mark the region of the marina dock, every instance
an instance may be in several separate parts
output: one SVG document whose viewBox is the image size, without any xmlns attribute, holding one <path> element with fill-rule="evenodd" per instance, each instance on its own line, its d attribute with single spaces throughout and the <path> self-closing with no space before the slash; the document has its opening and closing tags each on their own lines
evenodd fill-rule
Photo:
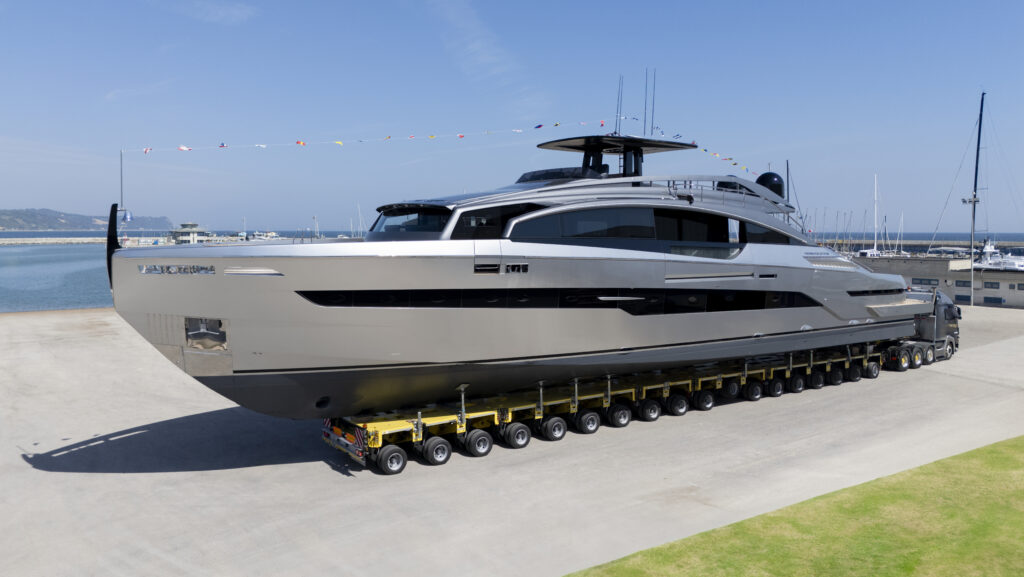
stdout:
<svg viewBox="0 0 1024 577">
<path fill-rule="evenodd" d="M 499 446 L 484 460 L 457 454 L 440 469 L 413 461 L 401 476 L 388 477 L 354 464 L 320 441 L 320 422 L 277 419 L 239 408 L 179 371 L 109 309 L 0 314 L 0 443 L 5 449 L 0 457 L 0 551 L 7 575 L 134 574 L 242 575 L 265 574 L 439 575 L 466 574 L 558 576 L 850 486 L 1024 434 L 1024 333 L 1024 310 L 963 307 L 962 348 L 951 360 L 905 372 L 752 402 L 727 402 L 710 411 L 635 423 L 624 429 L 602 428 L 593 435 L 571 434 L 558 444 L 537 439 L 520 452 Z"/>
</svg>

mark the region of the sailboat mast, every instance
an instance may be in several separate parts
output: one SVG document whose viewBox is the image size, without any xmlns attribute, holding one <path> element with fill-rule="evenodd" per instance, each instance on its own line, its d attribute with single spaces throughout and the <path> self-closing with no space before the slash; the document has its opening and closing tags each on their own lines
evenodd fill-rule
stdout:
<svg viewBox="0 0 1024 577">
<path fill-rule="evenodd" d="M 878 228 L 878 198 L 877 177 L 877 173 L 874 176 L 874 238 L 873 250 L 877 256 Z"/>
<path fill-rule="evenodd" d="M 971 205 L 971 229 L 970 248 L 971 270 L 971 292 L 970 305 L 974 306 L 974 258 L 975 236 L 976 208 L 978 201 L 977 195 L 980 152 L 985 92 L 981 96 L 981 101 L 979 113 L 974 179 L 972 196 L 969 201 Z"/>
</svg>

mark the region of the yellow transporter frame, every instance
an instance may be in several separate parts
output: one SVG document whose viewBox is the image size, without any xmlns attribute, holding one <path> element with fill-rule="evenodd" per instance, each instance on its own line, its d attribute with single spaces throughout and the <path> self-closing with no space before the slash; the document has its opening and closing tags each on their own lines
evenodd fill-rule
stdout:
<svg viewBox="0 0 1024 577">
<path fill-rule="evenodd" d="M 465 400 L 468 383 L 459 387 L 461 401 L 457 404 L 430 405 L 414 412 L 391 412 L 370 416 L 345 417 L 325 419 L 323 437 L 325 442 L 342 451 L 362 466 L 374 460 L 378 451 L 389 444 L 410 443 L 419 450 L 429 436 L 453 436 L 462 442 L 473 429 L 500 429 L 513 423 L 539 424 L 545 417 L 552 415 L 574 417 L 584 409 L 608 409 L 614 402 L 637 408 L 646 399 L 665 402 L 674 395 L 682 395 L 701 410 L 709 410 L 714 404 L 714 392 L 728 386 L 736 391 L 745 390 L 748 383 L 768 383 L 781 378 L 787 384 L 794 375 L 811 375 L 816 372 L 822 373 L 817 388 L 837 369 L 842 369 L 837 382 L 849 378 L 851 366 L 866 370 L 872 362 L 881 367 L 885 352 L 864 352 L 872 349 L 858 346 L 856 354 L 847 346 L 845 353 L 837 351 L 815 351 L 730 364 L 717 364 L 666 373 L 654 372 L 606 378 L 598 381 L 574 381 L 567 385 L 549 387 L 543 382 L 538 383 L 537 390 L 469 401 Z M 782 391 L 776 386 L 770 396 L 778 396 Z M 870 379 L 878 375 L 875 370 L 866 372 Z"/>
</svg>

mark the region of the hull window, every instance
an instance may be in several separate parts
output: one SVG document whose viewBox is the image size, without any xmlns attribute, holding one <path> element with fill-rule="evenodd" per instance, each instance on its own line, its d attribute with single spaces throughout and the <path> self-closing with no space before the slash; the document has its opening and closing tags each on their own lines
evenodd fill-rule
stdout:
<svg viewBox="0 0 1024 577">
<path fill-rule="evenodd" d="M 762 291 L 672 289 L 663 290 L 651 289 L 608 288 L 588 289 L 562 288 L 558 289 L 460 289 L 438 290 L 360 291 L 299 291 L 299 295 L 314 304 L 325 307 L 414 308 L 505 308 L 532 309 L 619 309 L 631 315 L 638 316 L 812 307 L 821 305 L 805 294 L 796 292 Z"/>
</svg>

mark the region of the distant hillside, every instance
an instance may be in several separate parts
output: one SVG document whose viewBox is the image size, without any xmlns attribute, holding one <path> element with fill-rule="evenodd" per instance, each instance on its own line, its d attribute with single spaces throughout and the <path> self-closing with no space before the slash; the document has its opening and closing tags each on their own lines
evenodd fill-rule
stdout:
<svg viewBox="0 0 1024 577">
<path fill-rule="evenodd" d="M 106 229 L 107 223 L 107 217 L 87 216 L 67 213 L 46 209 L 0 209 L 0 230 L 36 231 L 41 230 L 93 230 L 102 231 Z M 170 220 L 166 217 L 156 217 L 134 216 L 129 226 L 133 229 L 141 229 L 166 231 L 175 228 Z"/>
</svg>

